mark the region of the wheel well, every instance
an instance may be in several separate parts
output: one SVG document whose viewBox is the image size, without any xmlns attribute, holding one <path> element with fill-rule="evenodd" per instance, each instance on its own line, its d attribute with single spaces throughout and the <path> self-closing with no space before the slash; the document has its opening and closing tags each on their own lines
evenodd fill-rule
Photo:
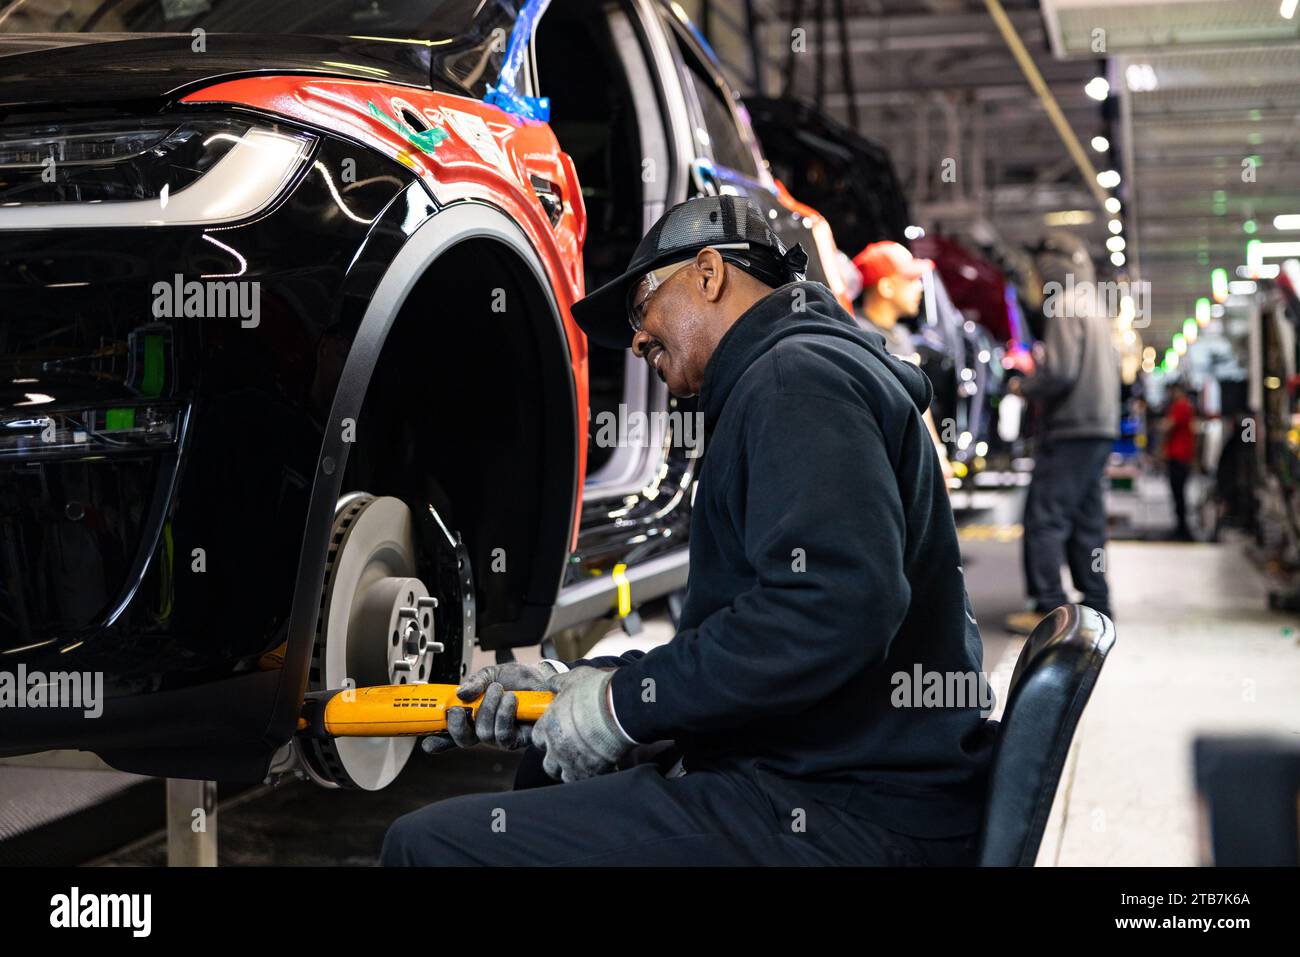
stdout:
<svg viewBox="0 0 1300 957">
<path fill-rule="evenodd" d="M 348 455 L 342 490 L 399 496 L 415 506 L 432 505 L 452 531 L 462 534 L 473 564 L 480 642 L 489 649 L 537 642 L 544 632 L 567 558 L 576 476 L 577 440 L 572 376 L 567 346 L 550 300 L 519 253 L 494 239 L 472 237 L 449 247 L 421 276 L 401 306 L 371 376 Z"/>
</svg>

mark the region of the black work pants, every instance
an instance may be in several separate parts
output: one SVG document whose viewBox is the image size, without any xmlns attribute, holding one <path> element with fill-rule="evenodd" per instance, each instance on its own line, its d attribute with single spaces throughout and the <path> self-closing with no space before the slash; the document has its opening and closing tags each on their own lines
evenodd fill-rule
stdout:
<svg viewBox="0 0 1300 957">
<path fill-rule="evenodd" d="M 1102 484 L 1104 468 L 1113 443 L 1108 439 L 1057 439 L 1044 441 L 1034 458 L 1034 469 L 1024 512 L 1023 562 L 1028 594 L 1037 612 L 1045 614 L 1068 602 L 1061 578 L 1061 565 L 1068 565 L 1074 585 L 1082 594 L 1085 605 L 1112 617 L 1105 571 L 1106 515 Z"/>
<path fill-rule="evenodd" d="M 449 798 L 399 818 L 386 833 L 380 863 L 387 866 L 524 865 L 629 866 L 762 865 L 965 865 L 975 861 L 974 838 L 919 839 L 891 831 L 837 807 L 794 794 L 778 777 L 737 770 L 694 770 L 677 777 L 666 777 L 660 767 L 647 763 L 574 783 Z"/>
<path fill-rule="evenodd" d="M 1190 537 L 1190 531 L 1187 519 L 1186 496 L 1186 486 L 1191 470 L 1190 463 L 1169 459 L 1166 463 L 1170 487 L 1177 519 L 1176 534 L 1183 537 Z"/>
</svg>

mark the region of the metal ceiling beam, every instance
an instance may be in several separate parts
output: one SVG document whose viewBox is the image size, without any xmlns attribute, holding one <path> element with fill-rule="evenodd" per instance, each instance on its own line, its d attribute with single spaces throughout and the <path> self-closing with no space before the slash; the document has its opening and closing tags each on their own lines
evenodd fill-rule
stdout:
<svg viewBox="0 0 1300 957">
<path fill-rule="evenodd" d="M 1049 118 L 1078 167 L 1087 185 L 1100 207 L 1110 195 L 1097 183 L 1097 172 L 1090 159 L 1086 154 L 1035 64 L 1025 47 L 999 0 L 984 0 L 985 5 L 1024 74 L 1027 81 L 1041 102 Z"/>
</svg>

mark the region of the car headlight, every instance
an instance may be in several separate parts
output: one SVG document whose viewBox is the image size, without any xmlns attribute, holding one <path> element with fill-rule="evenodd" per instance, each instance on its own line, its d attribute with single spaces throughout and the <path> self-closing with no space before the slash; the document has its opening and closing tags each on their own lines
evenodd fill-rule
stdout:
<svg viewBox="0 0 1300 957">
<path fill-rule="evenodd" d="M 130 123 L 83 123 L 37 126 L 0 132 L 0 229 L 201 225 L 236 221 L 257 214 L 275 200 L 307 161 L 316 138 L 267 123 L 232 117 L 197 116 L 148 119 Z"/>
</svg>

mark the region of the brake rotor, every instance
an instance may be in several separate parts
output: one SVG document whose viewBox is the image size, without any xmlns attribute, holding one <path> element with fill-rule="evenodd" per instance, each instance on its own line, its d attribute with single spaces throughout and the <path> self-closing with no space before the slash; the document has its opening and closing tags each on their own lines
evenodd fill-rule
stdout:
<svg viewBox="0 0 1300 957">
<path fill-rule="evenodd" d="M 435 638 L 437 600 L 417 575 L 415 532 L 409 507 L 397 498 L 353 494 L 341 499 L 333 527 L 309 680 L 309 691 L 390 684 L 425 683 L 434 672 L 436 655 L 444 648 Z M 309 770 L 318 783 L 369 790 L 382 789 L 398 775 L 412 754 L 416 739 L 407 737 L 312 739 L 303 750 Z"/>
</svg>

